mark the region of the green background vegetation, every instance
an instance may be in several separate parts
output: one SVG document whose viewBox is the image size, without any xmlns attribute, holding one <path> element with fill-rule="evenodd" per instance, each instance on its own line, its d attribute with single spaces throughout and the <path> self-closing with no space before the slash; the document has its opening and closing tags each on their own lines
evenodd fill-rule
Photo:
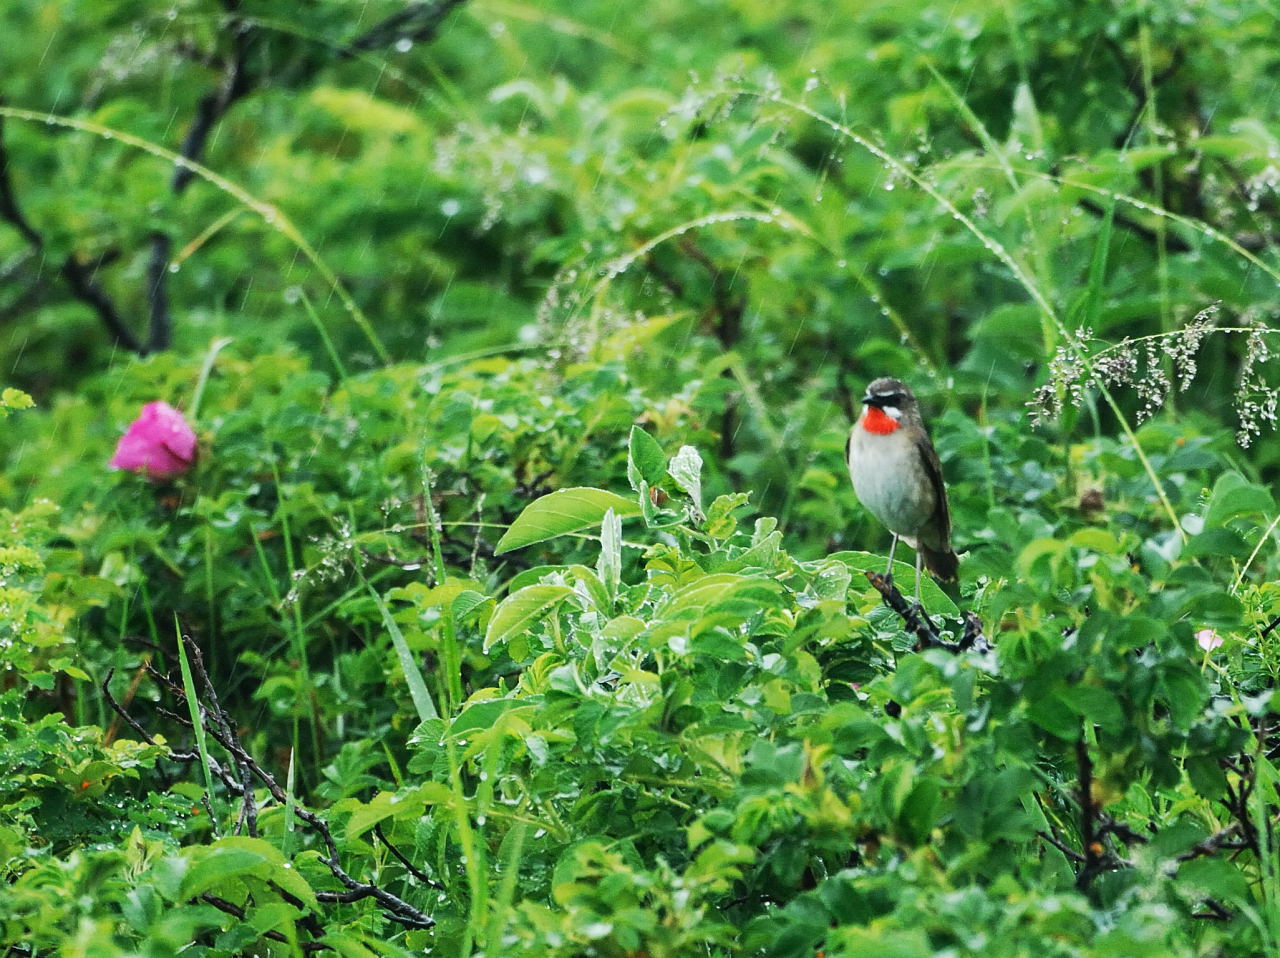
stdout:
<svg viewBox="0 0 1280 958">
<path fill-rule="evenodd" d="M 11 0 L 0 9 L 6 61 L 0 91 L 0 708 L 0 939 L 9 955 L 782 955 L 1280 955 L 1276 683 L 1280 661 L 1275 348 L 1280 294 L 1280 43 L 1274 3 L 1113 0 L 768 3 L 469 0 L 442 4 Z M 949 483 L 961 569 L 958 606 L 980 617 L 992 651 L 921 650 L 860 573 L 879 567 L 889 538 L 852 498 L 841 452 L 863 386 L 878 375 L 900 375 L 921 396 Z M 195 471 L 166 485 L 106 469 L 117 438 L 147 401 L 183 408 L 202 440 Z M 929 608 L 959 634 L 953 599 L 926 588 Z"/>
</svg>

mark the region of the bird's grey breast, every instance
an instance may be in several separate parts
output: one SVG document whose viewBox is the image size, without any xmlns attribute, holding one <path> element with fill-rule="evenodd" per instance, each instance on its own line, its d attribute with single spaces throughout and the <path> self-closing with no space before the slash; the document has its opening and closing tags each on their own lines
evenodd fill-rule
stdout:
<svg viewBox="0 0 1280 958">
<path fill-rule="evenodd" d="M 855 493 L 861 503 L 881 522 L 899 536 L 914 538 L 930 520 L 936 508 L 936 494 L 915 442 L 900 432 L 883 435 L 877 435 L 855 425 L 849 447 L 849 469 Z"/>
</svg>

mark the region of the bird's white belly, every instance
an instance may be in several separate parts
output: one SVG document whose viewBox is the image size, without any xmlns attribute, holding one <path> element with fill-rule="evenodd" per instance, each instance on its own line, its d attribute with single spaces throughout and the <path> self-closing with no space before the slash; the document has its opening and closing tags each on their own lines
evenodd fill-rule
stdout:
<svg viewBox="0 0 1280 958">
<path fill-rule="evenodd" d="M 848 463 L 855 494 L 864 507 L 891 531 L 914 545 L 913 539 L 932 516 L 936 507 L 935 492 L 915 444 L 901 436 L 872 434 L 859 427 L 854 427 Z"/>
</svg>

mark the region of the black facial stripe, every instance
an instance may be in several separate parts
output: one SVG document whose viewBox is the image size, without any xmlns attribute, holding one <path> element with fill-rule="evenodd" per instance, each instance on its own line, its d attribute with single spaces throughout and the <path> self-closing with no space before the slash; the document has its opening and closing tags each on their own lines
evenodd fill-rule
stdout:
<svg viewBox="0 0 1280 958">
<path fill-rule="evenodd" d="M 896 407 L 900 407 L 905 398 L 905 394 L 901 392 L 894 392 L 883 394 L 874 394 L 867 396 L 865 401 L 869 401 L 882 408 L 889 406 Z"/>
<path fill-rule="evenodd" d="M 895 391 L 895 392 L 883 394 L 877 394 L 877 398 L 879 398 L 883 401 L 896 404 L 900 402 L 905 396 L 905 394 L 899 391 Z"/>
</svg>

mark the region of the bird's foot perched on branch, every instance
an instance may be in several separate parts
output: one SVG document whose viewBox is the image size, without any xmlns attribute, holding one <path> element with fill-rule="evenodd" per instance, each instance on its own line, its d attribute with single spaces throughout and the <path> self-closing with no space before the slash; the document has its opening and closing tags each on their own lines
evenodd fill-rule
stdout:
<svg viewBox="0 0 1280 958">
<path fill-rule="evenodd" d="M 922 605 L 909 603 L 893 583 L 892 577 L 866 570 L 865 575 L 874 588 L 880 593 L 889 607 L 901 617 L 908 631 L 916 636 L 916 651 L 934 647 L 956 652 L 972 648 L 985 652 L 990 646 L 983 633 L 981 622 L 973 612 L 964 613 L 964 630 L 960 643 L 951 643 L 942 639 L 940 630 L 930 618 Z"/>
</svg>

